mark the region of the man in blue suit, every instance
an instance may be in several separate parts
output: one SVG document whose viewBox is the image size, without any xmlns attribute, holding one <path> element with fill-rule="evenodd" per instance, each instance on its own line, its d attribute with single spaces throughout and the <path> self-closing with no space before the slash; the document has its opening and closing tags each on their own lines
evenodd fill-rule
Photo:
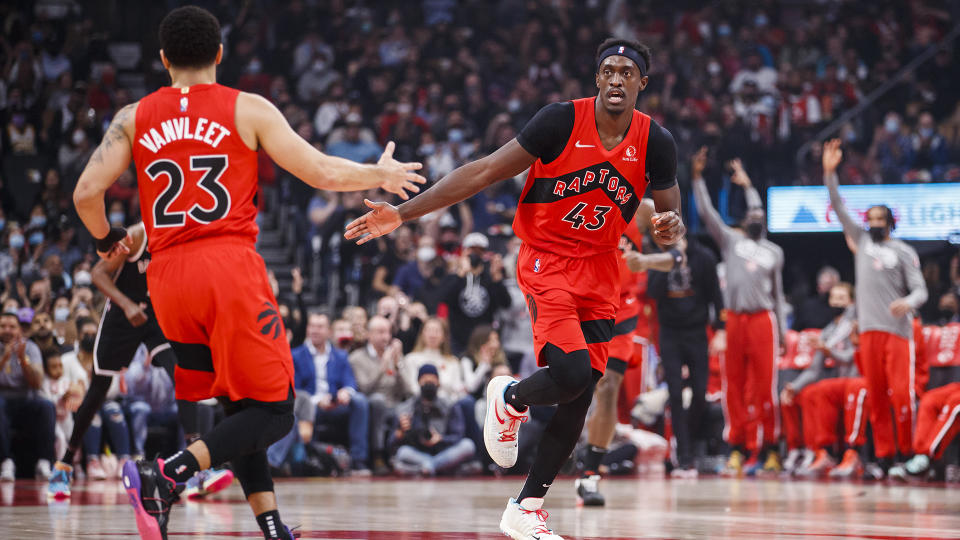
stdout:
<svg viewBox="0 0 960 540">
<path fill-rule="evenodd" d="M 335 442 L 347 439 L 354 475 L 367 475 L 369 405 L 366 397 L 358 391 L 353 372 L 346 353 L 334 347 L 330 341 L 330 321 L 327 315 L 320 313 L 311 313 L 308 317 L 305 342 L 292 351 L 295 373 L 294 377 L 296 393 L 295 414 L 298 421 L 295 429 L 288 436 L 271 446 L 268 455 L 271 465 L 278 468 L 284 462 L 295 442 L 298 434 L 304 443 L 312 442 L 316 430 L 317 439 Z"/>
</svg>

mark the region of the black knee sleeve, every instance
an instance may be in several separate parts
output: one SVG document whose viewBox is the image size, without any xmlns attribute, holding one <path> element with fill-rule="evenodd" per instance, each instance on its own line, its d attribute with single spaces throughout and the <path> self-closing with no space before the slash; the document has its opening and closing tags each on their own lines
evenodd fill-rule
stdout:
<svg viewBox="0 0 960 540">
<path fill-rule="evenodd" d="M 292 401 L 270 403 L 258 402 L 248 402 L 240 404 L 226 402 L 224 406 L 228 416 L 212 430 L 201 438 L 207 446 L 210 453 L 212 466 L 263 450 L 290 432 L 294 424 L 293 405 Z"/>
<path fill-rule="evenodd" d="M 560 348 L 548 343 L 544 348 L 543 352 L 549 367 L 548 372 L 551 378 L 561 387 L 573 393 L 575 397 L 584 391 L 591 382 L 591 365 L 588 351 L 584 349 L 565 353 Z"/>
<path fill-rule="evenodd" d="M 265 450 L 260 450 L 255 453 L 237 457 L 231 461 L 232 468 L 241 485 L 245 498 L 254 493 L 263 492 L 273 492 L 274 486 L 269 470 L 269 467 Z"/>
</svg>

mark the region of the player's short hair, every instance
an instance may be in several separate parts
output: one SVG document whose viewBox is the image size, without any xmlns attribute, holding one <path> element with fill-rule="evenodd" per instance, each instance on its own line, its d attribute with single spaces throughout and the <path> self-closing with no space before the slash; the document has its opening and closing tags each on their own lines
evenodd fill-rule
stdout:
<svg viewBox="0 0 960 540">
<path fill-rule="evenodd" d="M 615 38 L 610 37 L 604 40 L 598 47 L 595 54 L 595 58 L 599 71 L 600 55 L 607 49 L 616 46 L 625 46 L 634 49 L 643 59 L 646 64 L 646 68 L 645 72 L 648 73 L 651 66 L 651 52 L 648 46 L 640 42 L 635 40 Z"/>
<path fill-rule="evenodd" d="M 221 42 L 221 30 L 217 18 L 207 10 L 196 6 L 185 6 L 173 10 L 163 18 L 159 28 L 159 44 L 165 56 L 174 67 L 195 69 L 206 67 L 215 62 Z"/>
<path fill-rule="evenodd" d="M 882 209 L 885 213 L 885 217 L 887 224 L 892 232 L 896 227 L 896 219 L 894 214 L 892 210 L 889 206 L 885 205 L 874 205 L 868 209 L 868 214 L 871 209 L 877 208 Z"/>
</svg>

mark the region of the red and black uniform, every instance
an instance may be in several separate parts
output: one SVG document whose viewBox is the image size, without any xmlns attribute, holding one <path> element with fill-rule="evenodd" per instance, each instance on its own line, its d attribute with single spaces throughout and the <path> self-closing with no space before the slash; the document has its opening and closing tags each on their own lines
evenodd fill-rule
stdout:
<svg viewBox="0 0 960 540">
<path fill-rule="evenodd" d="M 610 359 L 615 361 L 607 366 L 624 375 L 627 368 L 633 366 L 639 359 L 635 352 L 636 347 L 635 339 L 640 312 L 640 303 L 638 297 L 641 279 L 646 280 L 646 272 L 634 272 L 630 270 L 624 257 L 620 257 L 618 262 L 620 281 L 620 299 L 616 314 L 613 335 L 608 352 Z M 627 242 L 631 249 L 638 252 L 642 251 L 643 235 L 639 228 L 637 220 L 633 220 L 628 225 L 623 235 L 621 242 Z"/>
<path fill-rule="evenodd" d="M 193 401 L 223 396 L 235 401 L 243 399 L 272 402 L 287 400 L 293 384 L 292 359 L 262 258 L 255 251 L 256 234 L 257 152 L 248 148 L 238 133 L 235 121 L 236 102 L 240 91 L 212 83 L 184 88 L 164 87 L 138 102 L 133 154 L 137 170 L 141 209 L 153 257 L 146 276 L 160 327 L 178 352 L 176 391 L 178 398 Z"/>
<path fill-rule="evenodd" d="M 634 216 L 650 179 L 654 189 L 667 189 L 675 183 L 676 149 L 672 137 L 648 116 L 634 109 L 630 126 L 621 142 L 611 150 L 604 149 L 596 127 L 595 98 L 585 98 L 566 103 L 551 104 L 540 111 L 516 138 L 522 147 L 537 158 L 530 170 L 519 202 L 513 228 L 523 242 L 518 259 L 518 282 L 530 308 L 536 353 L 541 366 L 545 364 L 540 352 L 548 342 L 567 353 L 587 349 L 594 369 L 604 372 L 620 297 L 619 266 L 620 253 L 618 249 L 621 236 Z"/>
</svg>

